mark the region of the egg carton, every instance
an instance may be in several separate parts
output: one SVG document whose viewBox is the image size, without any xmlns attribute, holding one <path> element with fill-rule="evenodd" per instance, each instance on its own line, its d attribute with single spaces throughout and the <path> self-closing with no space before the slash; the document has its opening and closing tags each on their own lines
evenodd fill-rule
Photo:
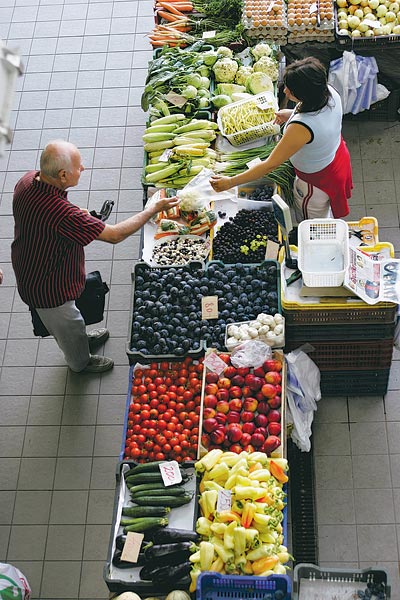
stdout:
<svg viewBox="0 0 400 600">
<path fill-rule="evenodd" d="M 326 34 L 322 36 L 321 33 L 323 32 L 316 32 L 302 35 L 298 35 L 293 32 L 288 35 L 288 43 L 293 43 L 318 42 L 330 42 L 335 39 L 333 31 L 331 33 L 326 30 Z"/>
<path fill-rule="evenodd" d="M 285 32 L 278 35 L 272 32 L 267 32 L 252 30 L 247 30 L 246 33 L 248 37 L 257 40 L 261 40 L 268 43 L 274 43 L 280 46 L 283 46 L 287 44 L 287 29 Z"/>
<path fill-rule="evenodd" d="M 264 335 L 256 335 L 258 336 L 250 339 L 264 342 L 268 345 L 273 348 L 283 348 L 285 345 L 285 320 L 283 316 L 281 323 L 283 327 L 282 333 L 281 335 L 277 335 L 274 339 L 268 338 Z M 249 326 L 257 320 L 255 319 L 251 321 L 246 321 L 234 323 L 230 323 L 226 329 L 225 334 L 225 346 L 231 351 L 237 346 L 248 340 L 237 340 L 236 346 L 228 346 L 227 344 L 228 340 L 231 336 L 228 335 L 228 331 L 230 327 L 235 326 L 239 327 L 243 325 Z M 278 323 L 275 324 L 278 325 Z"/>
<path fill-rule="evenodd" d="M 322 6 L 319 7 L 319 15 L 320 19 L 318 24 L 318 14 L 317 3 L 313 0 L 309 0 L 303 1 L 301 8 L 296 10 L 297 18 L 292 15 L 292 9 L 297 3 L 292 0 L 288 0 L 287 15 L 288 31 L 303 31 L 311 29 L 324 30 L 332 30 L 334 27 L 334 9 L 333 2 L 330 2 L 328 10 Z"/>
</svg>

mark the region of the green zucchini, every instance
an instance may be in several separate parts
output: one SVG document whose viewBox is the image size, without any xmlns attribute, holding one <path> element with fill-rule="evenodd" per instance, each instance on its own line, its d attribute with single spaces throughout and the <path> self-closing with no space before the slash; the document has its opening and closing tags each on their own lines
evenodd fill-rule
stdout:
<svg viewBox="0 0 400 600">
<path fill-rule="evenodd" d="M 124 527 L 124 533 L 131 532 L 143 532 L 150 529 L 157 527 L 164 527 L 168 525 L 168 518 L 152 517 L 145 517 L 147 518 L 136 519 L 136 522 L 128 525 Z"/>
<path fill-rule="evenodd" d="M 139 492 L 144 491 L 161 490 L 161 489 L 165 490 L 166 489 L 163 483 L 152 483 L 133 485 L 131 483 L 127 482 L 127 486 L 131 493 Z"/>
<path fill-rule="evenodd" d="M 145 498 L 149 496 L 149 495 L 153 497 L 160 496 L 164 497 L 167 496 L 183 496 L 186 492 L 185 488 L 181 487 L 170 489 L 170 487 L 165 487 L 162 489 L 155 489 L 147 491 L 142 491 L 131 493 L 131 498 L 134 502 L 137 497 L 141 497 Z"/>
<path fill-rule="evenodd" d="M 136 485 L 150 483 L 163 483 L 162 476 L 160 472 L 145 472 L 139 473 L 133 475 L 129 475 L 126 479 L 127 484 L 134 484 Z M 182 482 L 186 481 L 190 478 L 187 473 L 181 472 L 182 476 Z"/>
<path fill-rule="evenodd" d="M 193 496 L 192 494 L 187 494 L 187 493 L 181 496 L 171 496 L 165 495 L 160 497 L 156 496 L 138 497 L 133 501 L 140 506 L 166 506 L 172 508 L 181 506 L 190 502 Z"/>
<path fill-rule="evenodd" d="M 128 517 L 140 518 L 141 517 L 148 517 L 152 516 L 157 517 L 163 517 L 167 515 L 170 511 L 169 507 L 140 506 L 139 506 L 134 506 L 130 507 L 122 507 L 122 515 Z"/>
<path fill-rule="evenodd" d="M 148 472 L 158 472 L 159 474 L 159 465 L 167 461 L 153 461 L 151 462 L 145 463 L 141 463 L 135 466 L 128 470 L 125 474 L 125 478 L 126 478 L 131 475 L 139 473 Z"/>
</svg>

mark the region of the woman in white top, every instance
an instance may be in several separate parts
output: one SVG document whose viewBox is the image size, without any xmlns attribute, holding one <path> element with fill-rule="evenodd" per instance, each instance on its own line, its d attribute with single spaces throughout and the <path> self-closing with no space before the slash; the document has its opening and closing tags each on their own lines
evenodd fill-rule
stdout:
<svg viewBox="0 0 400 600">
<path fill-rule="evenodd" d="M 294 188 L 295 210 L 298 222 L 304 219 L 333 217 L 340 218 L 349 214 L 348 200 L 351 196 L 352 176 L 350 156 L 341 134 L 342 118 L 342 109 L 340 97 L 334 88 L 328 85 L 325 67 L 315 57 L 308 57 L 288 65 L 284 77 L 284 92 L 288 99 L 296 102 L 296 108 L 280 110 L 276 114 L 276 123 L 285 124 L 283 135 L 268 159 L 233 177 L 216 175 L 211 177 L 211 183 L 215 191 L 219 192 L 266 176 L 289 158 L 296 172 Z"/>
</svg>

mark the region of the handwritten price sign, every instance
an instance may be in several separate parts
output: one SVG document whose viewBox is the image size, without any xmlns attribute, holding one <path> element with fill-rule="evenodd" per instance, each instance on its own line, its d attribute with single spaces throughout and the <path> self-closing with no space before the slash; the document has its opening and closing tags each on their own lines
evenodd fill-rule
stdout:
<svg viewBox="0 0 400 600">
<path fill-rule="evenodd" d="M 202 320 L 211 319 L 218 319 L 218 296 L 203 296 L 202 299 Z"/>
<path fill-rule="evenodd" d="M 218 374 L 219 375 L 224 371 L 227 366 L 227 364 L 221 359 L 218 356 L 215 352 L 211 352 L 213 353 L 208 354 L 204 361 L 204 365 L 210 370 Z"/>
<path fill-rule="evenodd" d="M 159 466 L 164 485 L 167 487 L 173 485 L 178 484 L 182 482 L 182 478 L 178 462 L 176 461 L 168 461 L 170 462 L 161 463 Z"/>
<path fill-rule="evenodd" d="M 231 511 L 232 499 L 232 494 L 231 490 L 227 490 L 223 489 L 218 491 L 217 506 L 216 508 L 217 512 L 227 511 Z"/>
</svg>

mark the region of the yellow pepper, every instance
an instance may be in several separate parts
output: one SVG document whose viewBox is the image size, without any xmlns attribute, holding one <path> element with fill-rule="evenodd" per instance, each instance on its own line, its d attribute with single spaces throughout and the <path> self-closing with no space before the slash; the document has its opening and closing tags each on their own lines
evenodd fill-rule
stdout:
<svg viewBox="0 0 400 600">
<path fill-rule="evenodd" d="M 251 575 L 253 574 L 253 570 L 251 561 L 246 561 L 246 562 L 242 569 L 244 574 L 248 574 Z"/>
<path fill-rule="evenodd" d="M 251 502 L 246 502 L 243 509 L 241 517 L 241 525 L 245 528 L 249 528 L 251 525 L 253 521 L 254 516 L 256 512 L 256 507 L 255 503 Z"/>
<path fill-rule="evenodd" d="M 255 524 L 263 526 L 266 528 L 269 528 L 271 519 L 271 516 L 266 514 L 259 513 L 255 513 L 253 519 Z"/>
<path fill-rule="evenodd" d="M 246 546 L 251 549 L 258 548 L 261 544 L 259 531 L 257 529 L 253 528 L 250 528 L 246 529 Z"/>
<path fill-rule="evenodd" d="M 211 480 L 210 481 L 206 480 L 208 481 L 204 481 L 203 487 L 204 489 L 200 491 L 205 491 L 214 490 L 218 492 L 224 489 L 225 488 L 216 482 Z"/>
<path fill-rule="evenodd" d="M 189 589 L 190 593 L 194 593 L 196 591 L 197 583 L 197 579 L 201 572 L 200 568 L 193 568 L 191 572 L 190 573 L 191 580 L 191 584 Z"/>
<path fill-rule="evenodd" d="M 212 522 L 207 519 L 204 517 L 200 517 L 197 519 L 196 528 L 196 532 L 200 535 L 207 537 L 211 535 L 211 528 Z"/>
<path fill-rule="evenodd" d="M 218 492 L 215 490 L 209 490 L 202 493 L 199 500 L 199 504 L 201 508 L 203 516 L 208 519 L 212 515 L 214 514 L 216 507 L 218 496 Z"/>
<path fill-rule="evenodd" d="M 226 549 L 222 541 L 217 538 L 213 537 L 215 538 L 212 538 L 212 543 L 214 547 L 214 549 L 218 556 L 223 560 L 225 566 L 226 565 L 234 561 L 234 554 L 232 550 Z"/>
<path fill-rule="evenodd" d="M 235 498 L 238 500 L 257 500 L 262 498 L 265 494 L 265 488 L 246 486 L 240 486 L 236 485 L 234 492 Z"/>
<path fill-rule="evenodd" d="M 234 531 L 237 526 L 237 522 L 236 521 L 232 521 L 226 528 L 224 532 L 224 544 L 225 548 L 233 550 L 235 546 L 234 541 Z"/>
<path fill-rule="evenodd" d="M 195 464 L 195 468 L 197 472 L 202 473 L 205 471 L 210 471 L 222 456 L 223 452 L 221 449 L 213 449 L 198 461 Z"/>
<path fill-rule="evenodd" d="M 285 483 L 288 481 L 288 477 L 285 473 L 283 467 L 282 469 L 281 465 L 276 462 L 272 460 L 270 460 L 269 466 L 271 473 L 275 478 L 275 479 L 281 483 Z"/>
<path fill-rule="evenodd" d="M 254 562 L 252 561 L 256 561 L 262 558 L 268 557 L 272 555 L 274 551 L 275 547 L 274 544 L 264 544 L 257 548 L 247 553 L 247 560 L 249 560 L 253 562 L 253 568 L 254 566 Z"/>
<path fill-rule="evenodd" d="M 262 482 L 267 482 L 271 475 L 270 471 L 267 469 L 258 469 L 260 470 L 253 471 L 250 473 L 249 478 L 251 480 L 258 480 L 259 482 L 264 481 Z"/>
<path fill-rule="evenodd" d="M 214 546 L 211 542 L 203 541 L 200 544 L 200 567 L 202 571 L 209 571 L 214 560 Z"/>
<path fill-rule="evenodd" d="M 266 556 L 254 561 L 252 564 L 253 571 L 255 575 L 259 575 L 265 571 L 270 569 L 274 569 L 274 568 L 278 561 L 278 558 L 275 556 Z"/>
<path fill-rule="evenodd" d="M 237 523 L 241 522 L 240 521 L 240 515 L 232 511 L 222 511 L 218 513 L 216 513 L 216 521 L 224 523 L 234 521 Z"/>
<path fill-rule="evenodd" d="M 234 547 L 234 551 L 235 555 L 241 555 L 245 553 L 246 547 L 246 528 L 238 526 L 234 529 L 233 533 Z"/>
<path fill-rule="evenodd" d="M 213 572 L 221 573 L 223 571 L 224 567 L 224 563 L 220 556 L 218 556 L 214 561 L 211 566 L 210 570 Z"/>
<path fill-rule="evenodd" d="M 209 472 L 209 479 L 222 481 L 223 481 L 224 484 L 228 478 L 229 474 L 229 468 L 226 464 L 221 462 L 221 463 L 216 464 Z"/>
</svg>

